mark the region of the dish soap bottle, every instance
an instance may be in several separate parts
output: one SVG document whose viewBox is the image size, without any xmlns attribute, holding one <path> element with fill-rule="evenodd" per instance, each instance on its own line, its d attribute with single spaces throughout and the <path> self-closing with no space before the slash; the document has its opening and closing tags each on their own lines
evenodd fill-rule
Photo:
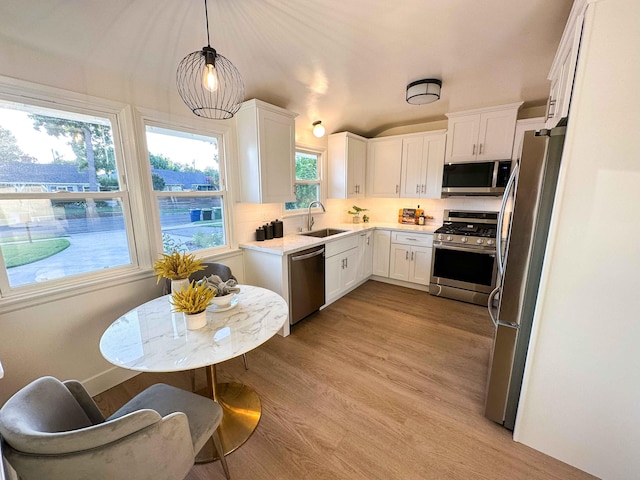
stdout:
<svg viewBox="0 0 640 480">
<path fill-rule="evenodd" d="M 418 225 L 425 225 L 426 217 L 425 219 L 424 211 L 420 209 L 419 204 L 417 212 L 419 216 L 418 217 Z"/>
</svg>

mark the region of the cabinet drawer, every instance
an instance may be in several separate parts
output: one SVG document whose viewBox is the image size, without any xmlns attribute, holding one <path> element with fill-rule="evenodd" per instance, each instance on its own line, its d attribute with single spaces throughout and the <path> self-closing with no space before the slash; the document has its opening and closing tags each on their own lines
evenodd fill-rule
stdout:
<svg viewBox="0 0 640 480">
<path fill-rule="evenodd" d="M 357 235 L 351 235 L 351 236 L 338 240 L 327 242 L 325 246 L 325 257 L 330 257 L 348 250 L 352 248 L 356 248 L 358 246 L 359 236 Z"/>
<path fill-rule="evenodd" d="M 415 245 L 431 247 L 433 246 L 433 235 L 429 234 L 409 232 L 400 232 L 394 231 L 392 234 L 391 242 L 400 244 L 409 245 Z"/>
</svg>

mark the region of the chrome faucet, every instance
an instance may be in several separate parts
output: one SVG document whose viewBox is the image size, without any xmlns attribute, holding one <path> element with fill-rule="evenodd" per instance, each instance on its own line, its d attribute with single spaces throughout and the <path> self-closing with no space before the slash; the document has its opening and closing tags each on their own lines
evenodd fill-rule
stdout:
<svg viewBox="0 0 640 480">
<path fill-rule="evenodd" d="M 311 209 L 315 204 L 319 205 L 322 209 L 323 212 L 327 212 L 324 206 L 321 202 L 316 200 L 311 202 L 310 203 L 308 207 L 308 218 L 307 227 L 308 231 L 311 231 L 314 223 L 314 220 L 312 216 L 311 218 Z"/>
</svg>

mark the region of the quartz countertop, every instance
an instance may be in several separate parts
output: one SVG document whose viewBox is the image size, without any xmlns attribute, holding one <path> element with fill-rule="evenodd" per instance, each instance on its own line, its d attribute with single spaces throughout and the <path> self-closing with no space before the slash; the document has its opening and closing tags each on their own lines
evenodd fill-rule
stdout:
<svg viewBox="0 0 640 480">
<path fill-rule="evenodd" d="M 428 223 L 425 225 L 415 225 L 396 223 L 361 223 L 357 224 L 349 223 L 335 224 L 327 228 L 345 230 L 345 232 L 321 238 L 306 236 L 301 233 L 288 234 L 281 238 L 277 238 L 269 240 L 245 242 L 240 244 L 240 248 L 249 249 L 282 256 L 308 248 L 344 238 L 364 231 L 376 229 L 404 231 L 411 231 L 419 233 L 433 234 L 435 230 L 442 225 L 434 223 Z M 323 230 L 320 228 L 314 230 Z"/>
</svg>

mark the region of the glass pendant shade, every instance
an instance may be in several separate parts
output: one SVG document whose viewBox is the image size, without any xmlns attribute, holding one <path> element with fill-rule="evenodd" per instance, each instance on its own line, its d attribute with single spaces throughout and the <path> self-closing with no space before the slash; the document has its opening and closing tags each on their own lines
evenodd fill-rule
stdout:
<svg viewBox="0 0 640 480">
<path fill-rule="evenodd" d="M 325 132 L 325 128 L 322 124 L 321 121 L 317 121 L 313 123 L 313 135 L 318 138 L 320 138 L 324 136 Z"/>
</svg>

